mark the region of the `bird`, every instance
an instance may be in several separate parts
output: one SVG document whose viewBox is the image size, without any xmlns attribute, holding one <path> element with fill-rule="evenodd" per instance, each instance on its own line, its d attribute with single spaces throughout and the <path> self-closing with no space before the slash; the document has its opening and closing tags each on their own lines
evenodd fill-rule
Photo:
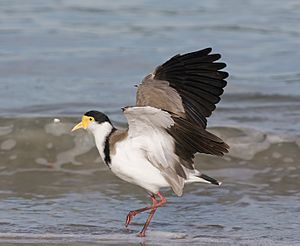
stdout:
<svg viewBox="0 0 300 246">
<path fill-rule="evenodd" d="M 217 53 L 212 53 L 212 48 L 207 48 L 184 54 L 177 54 L 162 64 L 158 66 L 137 85 L 136 100 L 136 105 L 122 108 L 123 113 L 128 122 L 128 129 L 117 129 L 105 113 L 94 110 L 84 113 L 80 122 L 72 128 L 72 132 L 82 128 L 92 133 L 96 146 L 103 161 L 114 174 L 123 180 L 144 188 L 150 197 L 152 204 L 143 208 L 129 211 L 125 221 L 126 229 L 135 216 L 145 211 L 150 211 L 146 221 L 138 236 L 145 237 L 147 229 L 156 210 L 167 203 L 167 199 L 161 194 L 160 189 L 166 187 L 171 188 L 178 197 L 182 195 L 185 184 L 197 182 L 209 183 L 216 185 L 222 185 L 219 181 L 201 172 L 195 167 L 194 158 L 196 153 L 200 153 L 221 156 L 228 152 L 229 146 L 220 138 L 206 129 L 207 119 L 215 109 L 227 83 L 226 79 L 229 75 L 224 69 L 227 65 L 220 61 L 221 55 Z"/>
</svg>

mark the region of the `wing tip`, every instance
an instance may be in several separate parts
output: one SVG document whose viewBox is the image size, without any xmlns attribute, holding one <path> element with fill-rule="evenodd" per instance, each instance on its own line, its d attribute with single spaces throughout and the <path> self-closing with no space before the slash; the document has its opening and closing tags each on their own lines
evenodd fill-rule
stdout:
<svg viewBox="0 0 300 246">
<path fill-rule="evenodd" d="M 205 48 L 199 51 L 202 51 L 208 54 L 212 52 L 212 47 L 209 47 Z"/>
</svg>

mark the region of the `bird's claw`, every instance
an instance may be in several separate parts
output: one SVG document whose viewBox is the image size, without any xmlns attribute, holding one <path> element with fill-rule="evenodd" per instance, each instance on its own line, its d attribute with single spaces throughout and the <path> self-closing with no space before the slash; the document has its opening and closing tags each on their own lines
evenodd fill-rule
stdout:
<svg viewBox="0 0 300 246">
<path fill-rule="evenodd" d="M 136 214 L 135 211 L 130 211 L 127 216 L 126 219 L 125 223 L 125 227 L 127 228 L 133 218 Z"/>
<path fill-rule="evenodd" d="M 140 232 L 136 235 L 139 237 L 145 237 L 145 231 L 144 230 Z"/>
</svg>

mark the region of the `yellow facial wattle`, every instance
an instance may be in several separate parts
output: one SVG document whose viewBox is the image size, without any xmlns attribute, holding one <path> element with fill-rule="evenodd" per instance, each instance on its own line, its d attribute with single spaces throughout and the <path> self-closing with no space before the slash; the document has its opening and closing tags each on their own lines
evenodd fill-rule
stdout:
<svg viewBox="0 0 300 246">
<path fill-rule="evenodd" d="M 82 115 L 82 121 L 73 127 L 72 131 L 71 129 L 72 132 L 81 128 L 86 129 L 87 129 L 87 128 L 90 123 L 91 122 L 95 121 L 94 117 L 84 115 L 83 117 Z"/>
</svg>

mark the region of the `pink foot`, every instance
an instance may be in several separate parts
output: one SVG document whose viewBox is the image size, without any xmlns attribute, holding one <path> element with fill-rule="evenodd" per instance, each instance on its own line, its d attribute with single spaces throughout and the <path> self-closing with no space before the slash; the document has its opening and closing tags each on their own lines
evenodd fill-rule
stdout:
<svg viewBox="0 0 300 246">
<path fill-rule="evenodd" d="M 134 211 L 130 211 L 127 216 L 126 219 L 125 223 L 125 227 L 127 228 L 133 218 L 137 213 Z"/>
</svg>

